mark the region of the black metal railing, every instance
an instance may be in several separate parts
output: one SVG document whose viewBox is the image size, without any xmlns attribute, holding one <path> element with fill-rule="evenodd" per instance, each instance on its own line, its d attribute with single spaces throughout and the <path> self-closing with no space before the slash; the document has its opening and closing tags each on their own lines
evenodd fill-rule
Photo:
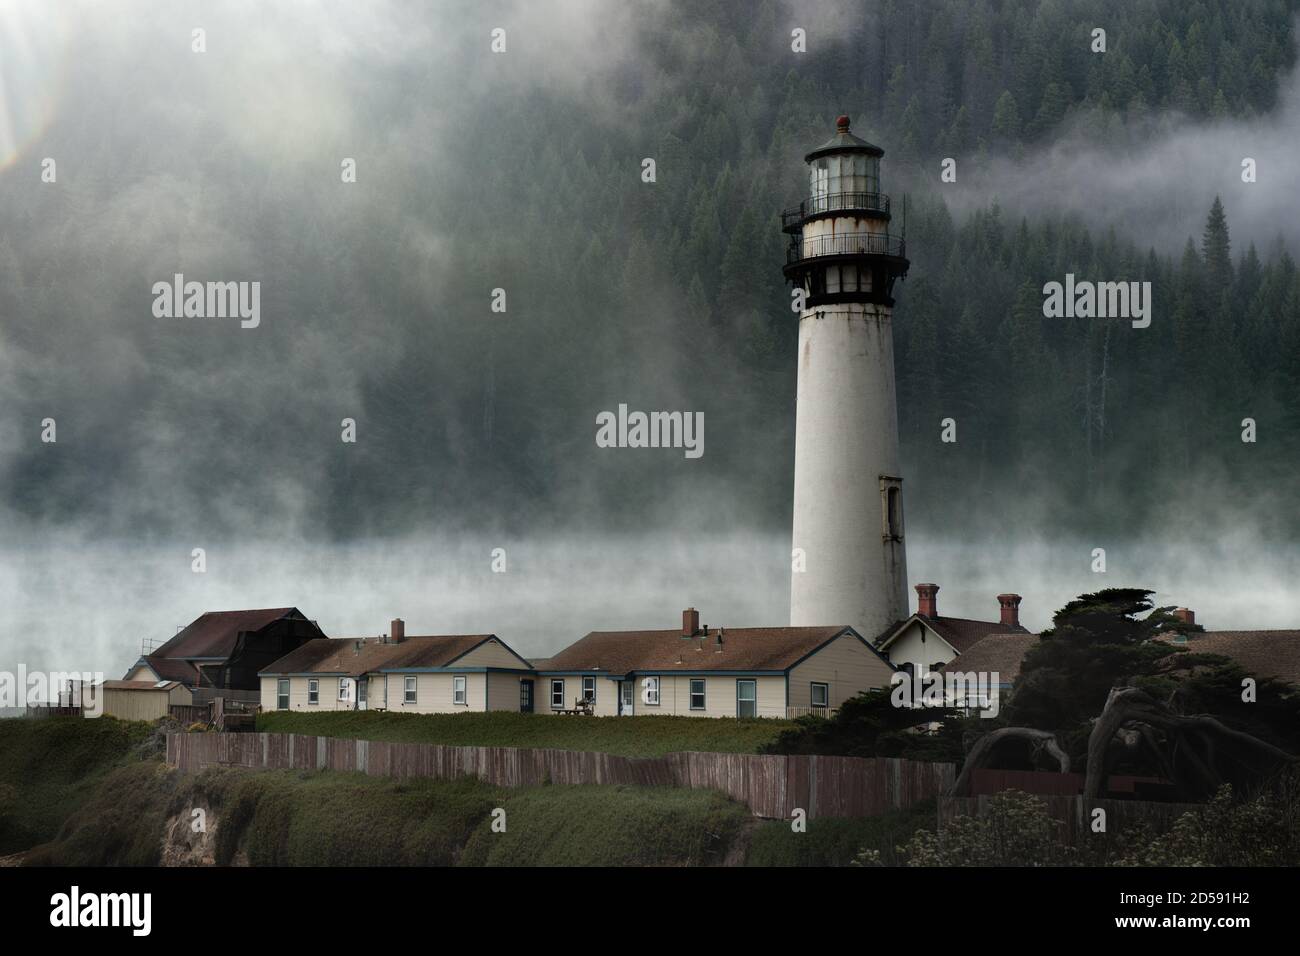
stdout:
<svg viewBox="0 0 1300 956">
<path fill-rule="evenodd" d="M 841 192 L 807 198 L 797 206 L 782 212 L 782 230 L 793 228 L 810 216 L 829 212 L 857 210 L 889 214 L 890 210 L 890 200 L 888 195 L 874 192 Z"/>
<path fill-rule="evenodd" d="M 787 264 L 818 257 L 846 255 L 881 255 L 905 257 L 905 242 L 899 237 L 886 234 L 860 233 L 854 234 L 828 235 L 794 242 L 788 247 Z"/>
</svg>

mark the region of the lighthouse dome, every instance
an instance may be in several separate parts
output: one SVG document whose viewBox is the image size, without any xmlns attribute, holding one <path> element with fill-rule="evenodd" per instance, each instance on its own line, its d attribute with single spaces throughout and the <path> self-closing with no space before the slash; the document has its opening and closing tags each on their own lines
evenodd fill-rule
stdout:
<svg viewBox="0 0 1300 956">
<path fill-rule="evenodd" d="M 878 158 L 884 156 L 884 150 L 858 137 L 850 132 L 850 118 L 846 115 L 841 115 L 837 120 L 836 132 L 832 138 L 806 155 L 804 160 L 808 163 L 820 157 L 833 153 L 844 152 L 863 153 Z"/>
</svg>

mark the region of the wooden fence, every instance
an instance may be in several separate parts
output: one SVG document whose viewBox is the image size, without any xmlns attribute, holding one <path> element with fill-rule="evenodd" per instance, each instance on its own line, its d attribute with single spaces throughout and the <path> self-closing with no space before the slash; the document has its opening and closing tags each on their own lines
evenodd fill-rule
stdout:
<svg viewBox="0 0 1300 956">
<path fill-rule="evenodd" d="M 187 772 L 214 766 L 233 766 L 250 768 L 355 771 L 375 776 L 446 779 L 473 776 L 492 784 L 509 787 L 548 784 L 630 784 L 717 790 L 746 805 L 756 816 L 788 820 L 800 808 L 811 818 L 872 816 L 937 796 L 954 782 L 954 765 L 889 758 L 761 755 L 685 752 L 650 758 L 632 758 L 602 753 L 558 750 L 451 746 L 359 740 L 276 733 L 198 733 L 167 735 L 167 763 Z"/>
<path fill-rule="evenodd" d="M 1042 796 L 1077 796 L 1083 792 L 1085 781 L 1084 774 L 980 768 L 971 771 L 969 796 L 996 794 L 1006 790 L 1016 790 Z M 1147 776 L 1109 775 L 1102 796 L 1126 799 L 1149 799 L 1160 803 L 1175 792 L 1173 786 L 1162 778 Z"/>
<path fill-rule="evenodd" d="M 260 690 L 245 690 L 222 688 L 197 687 L 192 689 L 192 700 L 195 705 L 206 705 L 211 703 L 219 697 L 225 700 L 228 705 L 236 701 L 249 704 L 260 704 L 261 698 Z"/>
<path fill-rule="evenodd" d="M 179 705 L 173 704 L 168 707 L 169 716 L 184 724 L 201 723 L 206 724 L 210 720 L 211 710 L 210 705 Z"/>
<path fill-rule="evenodd" d="M 82 708 L 78 706 L 32 705 L 28 705 L 25 709 L 25 716 L 29 718 L 36 718 L 40 719 L 52 717 L 82 717 Z"/>
</svg>

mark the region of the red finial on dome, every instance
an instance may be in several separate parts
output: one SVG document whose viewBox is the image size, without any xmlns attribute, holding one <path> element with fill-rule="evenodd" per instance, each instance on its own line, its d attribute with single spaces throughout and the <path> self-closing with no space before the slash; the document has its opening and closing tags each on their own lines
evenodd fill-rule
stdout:
<svg viewBox="0 0 1300 956">
<path fill-rule="evenodd" d="M 840 115 L 837 119 L 837 130 L 841 132 L 848 132 L 850 125 L 850 117 L 847 115 Z"/>
</svg>

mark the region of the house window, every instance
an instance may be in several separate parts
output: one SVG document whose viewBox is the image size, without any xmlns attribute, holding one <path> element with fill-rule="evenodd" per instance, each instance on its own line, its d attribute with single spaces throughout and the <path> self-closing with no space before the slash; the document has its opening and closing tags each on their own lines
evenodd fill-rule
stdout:
<svg viewBox="0 0 1300 956">
<path fill-rule="evenodd" d="M 467 704 L 467 689 L 466 691 L 467 679 L 465 676 L 455 676 L 453 679 L 453 705 L 463 705 Z"/>
<path fill-rule="evenodd" d="M 277 682 L 277 709 L 284 710 L 289 709 L 289 687 L 290 683 L 288 679 L 279 679 Z"/>
<path fill-rule="evenodd" d="M 308 679 L 308 705 L 317 705 L 319 702 L 319 679 Z"/>
<path fill-rule="evenodd" d="M 561 678 L 553 678 L 550 683 L 551 705 L 552 709 L 559 710 L 564 708 L 564 703 L 565 681 Z"/>
<path fill-rule="evenodd" d="M 583 698 L 595 704 L 596 696 L 596 678 L 593 676 L 584 676 L 582 679 L 582 692 Z"/>
<path fill-rule="evenodd" d="M 736 684 L 737 706 L 737 716 L 741 718 L 757 716 L 756 681 L 752 680 L 737 680 Z"/>
<path fill-rule="evenodd" d="M 811 684 L 810 693 L 810 698 L 811 706 L 815 708 L 824 708 L 828 707 L 829 693 L 829 684 L 815 682 Z"/>
<path fill-rule="evenodd" d="M 705 679 L 691 679 L 690 684 L 690 703 L 689 705 L 691 710 L 705 710 Z"/>
<path fill-rule="evenodd" d="M 417 700 L 417 678 L 414 676 L 404 676 L 404 695 L 403 704 L 416 704 Z"/>
<path fill-rule="evenodd" d="M 346 702 L 351 700 L 351 680 L 345 677 L 339 679 L 338 701 L 342 702 Z"/>
<path fill-rule="evenodd" d="M 658 676 L 644 677 L 643 684 L 643 700 L 647 705 L 654 706 L 660 706 L 660 679 Z"/>
</svg>

